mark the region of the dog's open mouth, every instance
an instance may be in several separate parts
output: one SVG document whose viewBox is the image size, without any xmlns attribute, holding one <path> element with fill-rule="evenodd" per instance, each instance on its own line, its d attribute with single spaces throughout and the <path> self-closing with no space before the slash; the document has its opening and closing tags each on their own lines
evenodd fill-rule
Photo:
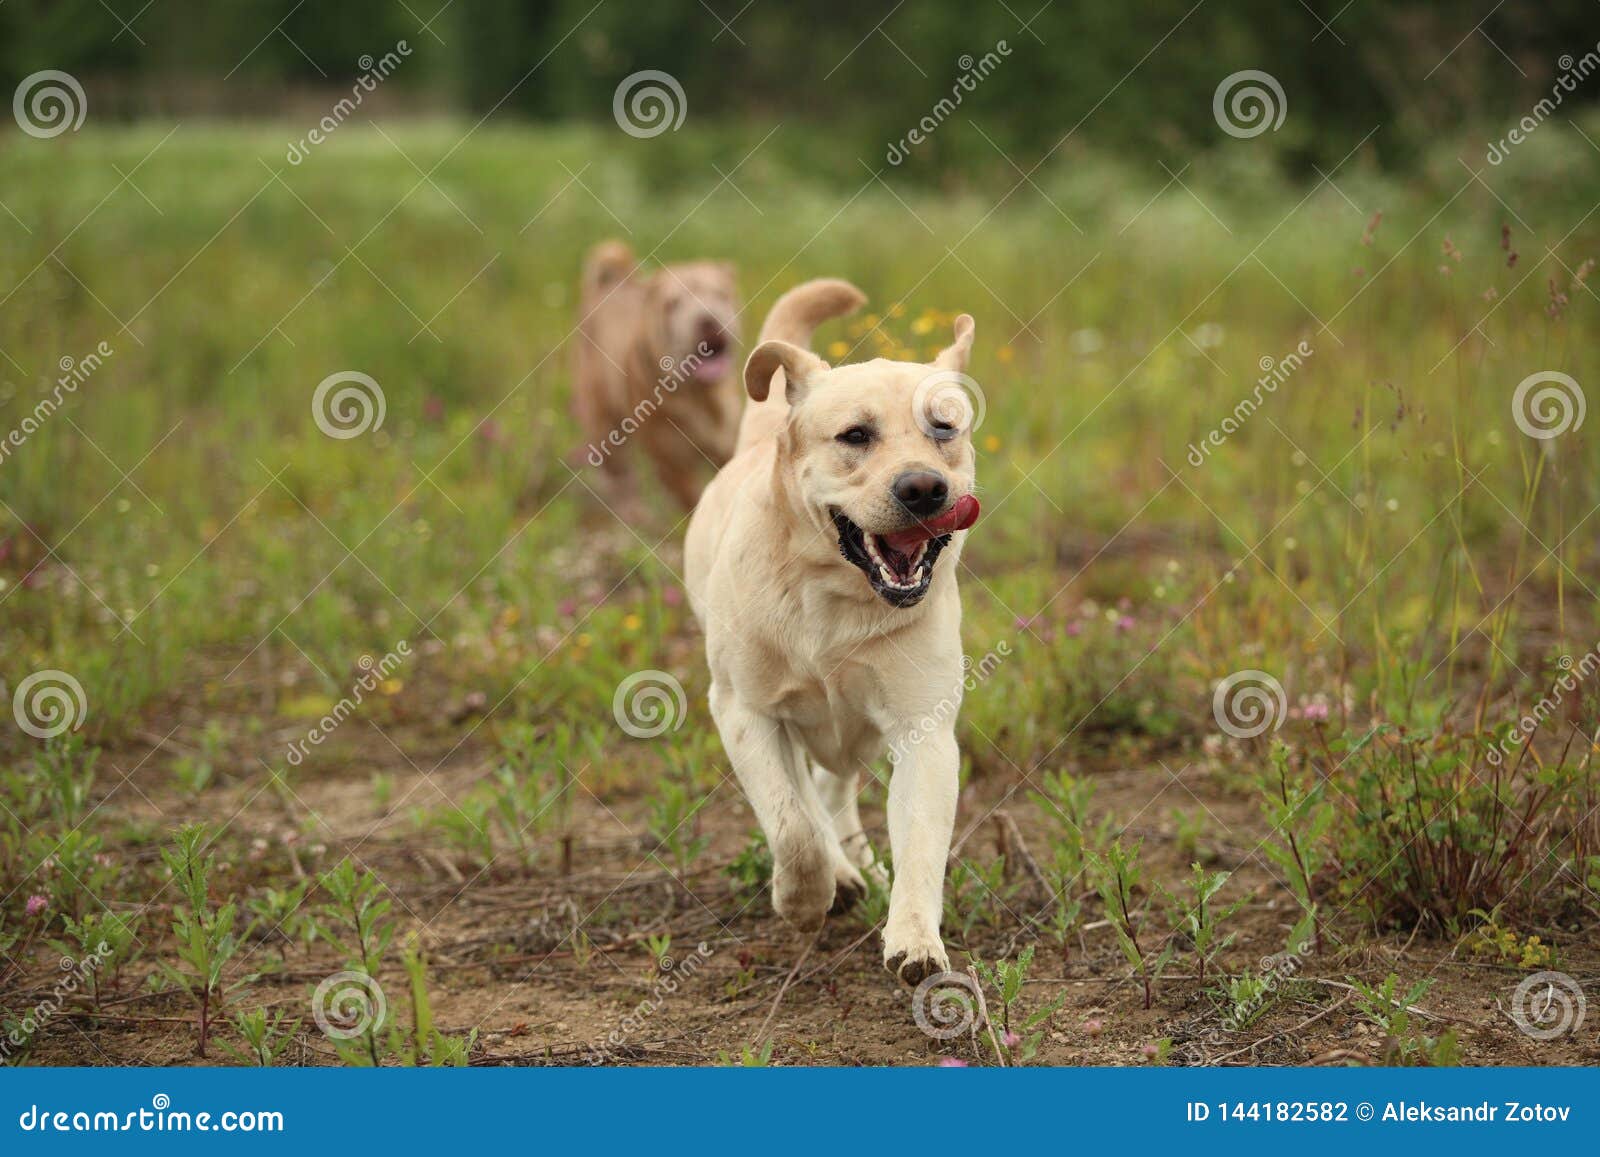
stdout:
<svg viewBox="0 0 1600 1157">
<path fill-rule="evenodd" d="M 701 339 L 694 356 L 693 378 L 702 382 L 716 382 L 722 380 L 730 371 L 732 359 L 731 349 L 732 343 L 731 337 L 725 332 L 720 332 Z"/>
<path fill-rule="evenodd" d="M 832 516 L 838 533 L 841 555 L 865 574 L 875 593 L 891 605 L 902 608 L 913 606 L 925 596 L 931 582 L 935 562 L 955 531 L 969 528 L 977 519 L 977 501 L 970 496 L 959 500 L 944 516 L 887 535 L 868 533 L 837 509 Z"/>
</svg>

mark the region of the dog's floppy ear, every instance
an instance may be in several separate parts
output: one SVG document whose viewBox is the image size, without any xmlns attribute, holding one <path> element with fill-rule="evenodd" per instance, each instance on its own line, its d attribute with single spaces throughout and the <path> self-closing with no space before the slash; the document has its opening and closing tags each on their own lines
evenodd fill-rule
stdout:
<svg viewBox="0 0 1600 1157">
<path fill-rule="evenodd" d="M 779 368 L 785 372 L 787 384 L 787 399 L 792 405 L 802 396 L 809 379 L 830 368 L 827 363 L 810 351 L 781 340 L 769 340 L 762 343 L 751 353 L 744 371 L 744 381 L 750 397 L 759 403 L 769 396 L 772 376 Z"/>
<path fill-rule="evenodd" d="M 955 341 L 937 355 L 933 364 L 943 369 L 963 373 L 967 367 L 975 333 L 975 322 L 971 315 L 963 313 L 954 319 Z"/>
</svg>

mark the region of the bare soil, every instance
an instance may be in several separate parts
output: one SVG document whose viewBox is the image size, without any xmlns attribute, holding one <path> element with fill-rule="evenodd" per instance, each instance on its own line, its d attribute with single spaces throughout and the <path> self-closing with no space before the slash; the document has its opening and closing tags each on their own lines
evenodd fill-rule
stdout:
<svg viewBox="0 0 1600 1157">
<path fill-rule="evenodd" d="M 698 822 L 709 843 L 687 876 L 678 879 L 645 827 L 645 798 L 661 752 L 640 743 L 637 764 L 588 769 L 572 817 L 569 871 L 554 851 L 533 867 L 476 866 L 417 827 L 412 809 L 436 807 L 488 772 L 490 748 L 483 730 L 460 743 L 471 722 L 452 722 L 442 692 L 419 678 L 383 707 L 382 731 L 353 720 L 334 736 L 318 770 L 275 792 L 261 763 L 241 758 L 199 798 L 179 794 L 164 763 L 207 718 L 229 709 L 212 684 L 150 711 L 134 737 L 103 754 L 101 783 L 115 783 L 101 810 L 113 855 L 132 864 L 157 861 L 150 839 L 189 819 L 225 826 L 218 894 L 289 884 L 350 854 L 391 888 L 403 936 L 414 929 L 425 949 L 436 1022 L 452 1034 L 478 1029 L 474 1065 L 689 1065 L 737 1062 L 744 1046 L 770 1038 L 773 1064 L 929 1065 L 946 1058 L 994 1064 L 994 1049 L 985 1038 L 931 1039 L 913 1020 L 913 996 L 883 969 L 877 930 L 856 912 L 832 919 L 814 945 L 775 918 L 767 893 L 742 891 L 723 870 L 748 842 L 754 821 L 731 778 L 716 787 Z M 1332 921 L 1322 955 L 1309 956 L 1264 1016 L 1242 1032 L 1225 1031 L 1212 977 L 1201 980 L 1185 952 L 1156 984 L 1151 1009 L 1092 900 L 1079 938 L 1065 951 L 1042 941 L 1020 1005 L 1023 1014 L 1066 992 L 1066 1001 L 1046 1026 L 1035 1063 L 1081 1065 L 1166 1064 L 1373 1064 L 1385 1062 L 1384 1035 L 1358 1013 L 1347 979 L 1435 979 L 1413 1018 L 1429 1035 L 1454 1030 L 1466 1064 L 1579 1064 L 1600 1062 L 1594 1029 L 1542 1043 L 1521 1033 L 1505 1010 L 1524 971 L 1478 960 L 1461 945 L 1429 934 L 1364 928 L 1352 909 Z M 1222 960 L 1235 975 L 1282 951 L 1297 910 L 1256 849 L 1265 829 L 1253 797 L 1224 774 L 1163 758 L 1128 767 L 1103 754 L 1085 756 L 1070 768 L 1096 782 L 1096 804 L 1144 841 L 1147 878 L 1178 882 L 1196 858 L 1235 875 L 1249 902 L 1229 923 L 1238 938 Z M 143 934 L 149 950 L 120 976 L 98 1014 L 74 1007 L 51 1020 L 33 1052 L 32 1063 L 150 1065 L 219 1063 L 197 1057 L 193 1009 L 181 995 L 145 990 L 167 921 L 170 892 L 151 906 Z M 1047 839 L 1018 772 L 984 766 L 962 799 L 957 856 L 982 865 L 1009 849 L 1018 892 L 986 913 L 965 943 L 947 927 L 954 969 L 964 969 L 969 951 L 990 960 L 1040 940 L 1023 922 L 1049 902 L 1027 876 L 1017 836 L 1035 850 Z M 234 975 L 261 973 L 239 994 L 238 1007 L 266 1006 L 303 1021 L 283 1063 L 320 1064 L 338 1060 L 310 1018 L 310 990 L 342 965 L 324 944 L 307 951 L 258 933 Z M 1592 928 L 1518 929 L 1560 945 L 1560 968 L 1582 979 L 1600 973 L 1600 945 Z M 40 950 L 8 984 L 12 1009 L 46 997 L 54 980 L 55 954 Z M 399 963 L 381 978 L 398 1017 L 410 1017 Z M 1198 845 L 1183 846 L 1173 809 L 1205 819 Z M 883 841 L 881 794 L 870 792 L 865 818 L 875 841 Z M 378 771 L 394 779 L 390 806 L 378 807 L 371 782 Z M 645 942 L 669 934 L 672 967 L 662 970 Z M 253 691 L 229 690 L 243 711 Z"/>
</svg>

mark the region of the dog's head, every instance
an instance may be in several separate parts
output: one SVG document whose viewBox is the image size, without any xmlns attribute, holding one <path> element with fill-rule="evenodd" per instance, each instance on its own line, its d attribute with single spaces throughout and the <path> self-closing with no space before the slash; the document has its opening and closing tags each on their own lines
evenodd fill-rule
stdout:
<svg viewBox="0 0 1600 1157">
<path fill-rule="evenodd" d="M 671 359 L 693 381 L 708 383 L 724 380 L 733 368 L 734 348 L 739 339 L 739 305 L 736 272 L 729 263 L 705 261 L 672 265 L 662 268 L 649 280 L 648 292 L 658 356 Z"/>
<path fill-rule="evenodd" d="M 955 341 L 930 364 L 878 360 L 834 368 L 806 349 L 781 341 L 765 341 L 752 353 L 745 370 L 746 388 L 757 402 L 766 398 L 776 369 L 783 369 L 790 410 L 780 444 L 781 464 L 800 503 L 837 532 L 840 555 L 863 574 L 873 593 L 894 607 L 910 607 L 923 600 L 933 581 L 936 561 L 955 532 L 967 529 L 977 517 L 972 429 L 974 408 L 962 385 L 974 335 L 974 319 L 964 314 L 955 320 Z"/>
</svg>

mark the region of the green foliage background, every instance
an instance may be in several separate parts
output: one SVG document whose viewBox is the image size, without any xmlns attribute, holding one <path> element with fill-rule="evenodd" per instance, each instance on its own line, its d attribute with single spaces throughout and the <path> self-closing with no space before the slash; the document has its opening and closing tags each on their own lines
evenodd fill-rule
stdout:
<svg viewBox="0 0 1600 1157">
<path fill-rule="evenodd" d="M 1385 167 L 1407 168 L 1432 140 L 1483 125 L 1512 124 L 1549 91 L 1565 54 L 1580 59 L 1600 42 L 1600 10 L 1582 0 L 1512 0 L 1498 6 L 1419 0 L 1341 4 L 1334 0 L 1143 0 L 1135 4 L 930 0 L 742 4 L 741 0 L 458 0 L 441 8 L 441 0 L 232 0 L 159 0 L 136 16 L 132 0 L 117 14 L 99 0 L 13 0 L 0 6 L 0 80 L 7 88 L 39 68 L 61 68 L 84 80 L 102 113 L 281 114 L 286 92 L 347 85 L 362 71 L 357 61 L 407 40 L 415 53 L 386 85 L 386 95 L 437 110 L 543 119 L 607 119 L 617 82 L 637 69 L 660 69 L 678 78 L 701 128 L 709 122 L 779 120 L 827 127 L 831 147 L 810 159 L 819 167 L 859 173 L 858 157 L 881 168 L 884 150 L 952 90 L 964 56 L 980 58 L 1004 39 L 1012 54 L 963 104 L 963 114 L 915 152 L 903 170 L 914 178 L 970 181 L 1023 164 L 1081 144 L 1176 164 L 1219 139 L 1210 100 L 1220 79 L 1243 69 L 1262 69 L 1282 82 L 1290 115 L 1271 141 L 1290 173 L 1309 177 L 1366 139 Z M 1600 99 L 1600 86 L 1579 82 L 1563 110 Z"/>
</svg>

